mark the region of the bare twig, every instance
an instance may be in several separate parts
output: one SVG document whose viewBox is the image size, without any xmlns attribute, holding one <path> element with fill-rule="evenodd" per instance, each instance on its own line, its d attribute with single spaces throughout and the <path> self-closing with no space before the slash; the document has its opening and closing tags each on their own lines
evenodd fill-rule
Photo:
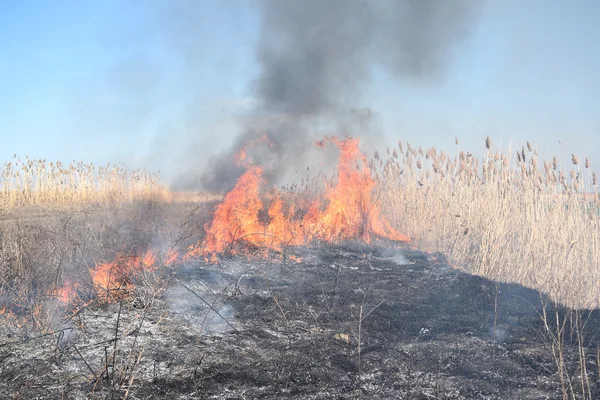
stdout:
<svg viewBox="0 0 600 400">
<path fill-rule="evenodd" d="M 143 349 L 142 351 L 140 351 L 132 369 L 127 389 L 124 395 L 123 400 L 126 400 L 129 394 L 131 387 L 132 387 L 135 376 L 133 372 L 135 368 L 139 363 L 141 359 L 143 353 Z"/>
<path fill-rule="evenodd" d="M 339 280 L 339 277 L 341 269 L 341 266 L 338 262 L 336 275 L 330 301 L 329 309 L 331 313 L 331 311 L 333 307 L 334 300 L 336 293 L 337 288 Z"/>
<path fill-rule="evenodd" d="M 119 302 L 119 306 L 116 323 L 114 337 L 113 353 L 112 358 L 113 371 L 112 372 L 113 378 L 114 376 L 115 370 L 114 365 L 115 367 L 116 355 L 117 351 L 118 335 L 120 320 L 122 308 L 123 301 L 122 298 Z"/>
<path fill-rule="evenodd" d="M 367 312 L 365 314 L 365 302 L 368 294 L 372 287 L 369 287 L 365 292 L 363 296 L 359 310 L 358 330 L 357 345 L 358 359 L 358 363 L 359 375 L 361 375 L 362 369 L 361 357 L 362 343 L 362 323 L 372 312 L 378 308 L 388 300 L 387 298 L 383 300 L 373 307 Z"/>
<path fill-rule="evenodd" d="M 94 378 L 95 379 L 97 379 L 96 375 L 92 368 L 91 367 L 82 355 L 76 345 L 73 344 L 72 346 L 81 359 L 89 370 Z"/>
</svg>

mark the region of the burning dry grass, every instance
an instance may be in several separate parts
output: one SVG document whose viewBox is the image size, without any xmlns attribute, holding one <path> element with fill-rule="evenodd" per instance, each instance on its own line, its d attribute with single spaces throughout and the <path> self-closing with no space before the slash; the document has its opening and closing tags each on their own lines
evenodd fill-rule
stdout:
<svg viewBox="0 0 600 400">
<path fill-rule="evenodd" d="M 52 328 L 54 311 L 47 315 L 45 308 L 70 312 L 87 306 L 92 301 L 99 304 L 116 301 L 136 299 L 158 280 L 164 279 L 162 274 L 174 259 L 172 248 L 194 243 L 202 232 L 202 226 L 206 223 L 210 205 L 206 203 L 188 205 L 153 202 L 107 204 L 92 211 L 75 212 L 60 210 L 47 211 L 43 218 L 15 216 L 0 223 L 0 309 L 14 318 L 20 326 L 38 329 Z"/>
<path fill-rule="evenodd" d="M 321 242 L 341 242 L 354 238 L 369 243 L 375 236 L 403 242 L 409 239 L 395 230 L 383 216 L 372 189 L 377 185 L 365 155 L 359 151 L 359 139 L 330 137 L 316 144 L 321 147 L 331 144 L 340 151 L 337 175 L 326 180 L 324 176 L 317 178 L 322 182 L 308 181 L 301 187 L 282 189 L 268 188 L 262 174 L 264 168 L 254 165 L 244 152 L 238 156 L 247 169 L 234 188 L 215 209 L 209 221 L 195 215 L 169 221 L 164 209 L 169 206 L 180 206 L 175 196 L 163 197 L 163 202 L 139 202 L 144 196 L 164 193 L 152 180 L 138 192 L 126 192 L 129 176 L 116 167 L 113 186 L 109 184 L 113 178 L 106 170 L 82 166 L 84 173 L 73 168 L 63 171 L 61 165 L 51 165 L 51 172 L 46 172 L 44 162 L 30 162 L 20 171 L 5 169 L 15 176 L 5 181 L 24 187 L 21 197 L 10 198 L 17 191 L 5 191 L 11 207 L 27 204 L 68 202 L 73 196 L 75 204 L 84 204 L 94 198 L 106 201 L 104 208 L 96 214 L 84 213 L 75 217 L 73 213 L 55 213 L 44 220 L 26 221 L 18 219 L 5 221 L 6 233 L 0 236 L 0 270 L 4 277 L 0 285 L 9 303 L 20 304 L 21 314 L 32 314 L 28 311 L 41 297 L 51 295 L 66 304 L 73 304 L 78 297 L 91 297 L 101 302 L 114 301 L 129 297 L 141 275 L 172 264 L 198 257 L 214 260 L 224 254 L 264 255 L 266 251 L 275 251 L 287 258 L 286 247 Z M 195 245 L 189 245 L 182 235 L 182 228 L 197 227 L 193 235 L 197 238 Z M 67 184 L 49 185 L 62 173 L 75 176 L 67 182 L 76 182 L 72 189 Z M 104 198 L 106 193 L 122 193 L 125 197 Z M 36 166 L 38 173 L 33 177 L 27 174 Z M 167 241 L 165 235 L 178 236 Z M 197 224 L 189 224 L 197 217 Z M 76 198 L 79 189 L 82 195 Z"/>
<path fill-rule="evenodd" d="M 281 252 L 289 245 L 306 245 L 316 241 L 335 242 L 357 239 L 369 243 L 375 236 L 396 241 L 409 241 L 408 237 L 396 231 L 386 219 L 382 217 L 380 207 L 373 195 L 373 190 L 377 184 L 368 165 L 367 158 L 359 149 L 359 139 L 330 137 L 316 143 L 320 148 L 332 143 L 340 152 L 336 178 L 325 184 L 321 192 L 316 185 L 307 184 L 304 188 L 287 190 L 287 197 L 276 189 L 266 191 L 262 167 L 248 164 L 247 170 L 239 179 L 235 187 L 216 208 L 212 221 L 206 228 L 206 238 L 191 252 L 214 258 L 216 254 L 237 252 L 234 246 L 237 242 L 263 247 Z M 244 151 L 238 157 L 245 163 L 249 163 Z"/>
<path fill-rule="evenodd" d="M 359 139 L 329 137 L 315 144 L 319 147 L 334 145 L 340 154 L 336 175 L 328 176 L 321 174 L 284 188 L 269 187 L 263 175 L 266 167 L 255 165 L 245 151 L 238 156 L 247 169 L 235 186 L 217 205 L 208 201 L 222 198 L 169 192 L 150 174 L 82 165 L 68 167 L 36 161 L 6 165 L 2 179 L 1 206 L 17 216 L 2 221 L 0 233 L 0 315 L 22 328 L 51 331 L 64 329 L 64 324 L 92 304 L 119 303 L 114 343 L 118 338 L 121 307 L 124 302 L 144 310 L 165 291 L 172 277 L 170 267 L 198 257 L 214 261 L 225 254 L 267 257 L 270 267 L 272 260 L 295 260 L 286 254 L 288 246 L 355 241 L 370 243 L 376 238 L 399 242 L 411 242 L 416 248 L 445 253 L 454 265 L 496 280 L 515 282 L 549 293 L 554 299 L 574 308 L 600 307 L 598 296 L 600 233 L 598 226 L 600 207 L 595 177 L 588 162 L 573 155 L 564 168 L 556 158 L 540 167 L 536 153 L 529 143 L 514 154 L 492 153 L 491 139 L 486 139 L 487 156 L 481 160 L 459 150 L 454 158 L 433 149 L 415 149 L 408 145 L 389 150 L 387 162 L 376 153 L 371 161 L 359 149 Z M 563 332 L 552 333 L 544 313 L 544 322 L 551 337 L 564 394 Z M 49 211 L 44 218 L 25 218 L 16 211 L 33 205 Z M 108 366 L 115 363 L 116 344 L 112 355 L 106 354 L 102 375 L 108 377 Z M 580 345 L 580 360 L 586 360 L 586 350 Z M 363 308 L 359 314 L 359 344 Z M 81 205 L 79 212 L 63 209 Z M 98 203 L 93 212 L 85 206 Z M 284 319 L 285 314 L 274 297 Z"/>
<path fill-rule="evenodd" d="M 16 158 L 5 164 L 0 175 L 0 310 L 14 319 L 18 325 L 41 329 L 52 328 L 53 316 L 44 315 L 44 306 L 52 303 L 51 309 L 77 309 L 88 305 L 91 300 L 102 303 L 134 298 L 144 287 L 143 283 L 153 279 L 177 257 L 172 247 L 185 246 L 198 240 L 201 235 L 210 204 L 219 197 L 190 192 L 171 192 L 161 183 L 158 175 L 143 171 L 128 171 L 119 166 L 96 166 L 92 164 L 75 163 L 69 165 L 26 158 L 24 163 Z M 195 237 L 189 244 L 185 242 L 190 235 Z"/>
<path fill-rule="evenodd" d="M 400 142 L 398 148 L 388 150 L 390 157 L 386 162 L 376 155 L 374 162 L 379 167 L 382 189 L 382 207 L 398 229 L 409 235 L 419 248 L 444 252 L 455 265 L 493 279 L 519 283 L 548 293 L 556 300 L 571 306 L 584 308 L 600 306 L 598 294 L 600 250 L 600 206 L 598 198 L 596 175 L 591 172 L 588 158 L 584 164 L 574 155 L 565 163 L 556 159 L 540 162 L 535 151 L 529 143 L 517 151 L 493 152 L 490 137 L 485 140 L 487 155 L 482 161 L 461 150 L 453 158 L 432 148 L 427 150 L 413 148 Z"/>
<path fill-rule="evenodd" d="M 400 142 L 398 148 L 388 151 L 389 158 L 385 162 L 377 153 L 370 161 L 359 149 L 359 139 L 330 137 L 316 143 L 319 148 L 330 144 L 338 148 L 340 156 L 337 173 L 330 177 L 320 174 L 291 187 L 269 188 L 263 177 L 263 167 L 254 164 L 245 152 L 237 156 L 247 169 L 231 192 L 213 209 L 204 201 L 201 212 L 175 218 L 164 211 L 170 206 L 182 210 L 181 203 L 196 203 L 203 196 L 170 193 L 159 184 L 156 176 L 144 173 L 128 173 L 118 167 L 96 169 L 82 164 L 65 168 L 59 163 L 48 166 L 41 160 L 5 166 L 2 197 L 5 207 L 40 204 L 63 204 L 105 201 L 108 206 L 98 215 L 56 214 L 44 222 L 26 223 L 21 219 L 5 222 L 5 229 L 0 238 L 0 269 L 4 293 L 11 292 L 28 308 L 32 303 L 29 299 L 50 293 L 68 301 L 84 290 L 82 284 L 99 300 L 108 301 L 116 294 L 132 292 L 135 278 L 164 266 L 198 257 L 214 260 L 224 253 L 265 254 L 260 248 L 282 253 L 285 260 L 287 247 L 320 242 L 340 242 L 357 239 L 369 243 L 374 237 L 405 242 L 411 239 L 414 246 L 427 250 L 444 252 L 455 265 L 490 278 L 519 283 L 547 292 L 556 300 L 575 307 L 594 307 L 600 305 L 596 291 L 600 278 L 597 266 L 600 254 L 599 208 L 595 175 L 590 170 L 589 159 L 582 164 L 574 154 L 569 161 L 570 171 L 560 166 L 556 158 L 539 166 L 537 155 L 529 143 L 514 154 L 493 153 L 490 139 L 486 138 L 487 155 L 482 161 L 460 150 L 454 158 L 433 149 L 415 149 Z M 134 206 L 131 200 L 160 197 L 163 201 Z"/>
<path fill-rule="evenodd" d="M 102 203 L 147 200 L 153 199 L 158 200 L 172 198 L 167 188 L 160 181 L 159 175 L 142 170 L 129 171 L 121 166 L 113 165 L 100 166 L 80 162 L 67 165 L 60 162 L 47 162 L 43 160 L 35 160 L 27 158 L 23 162 L 15 156 L 14 160 L 5 164 L 2 168 L 0 175 L 0 210 L 9 211 L 28 206 L 61 207 L 70 208 L 81 206 L 86 206 L 92 203 Z"/>
<path fill-rule="evenodd" d="M 166 243 L 172 242 L 177 220 L 173 215 L 187 212 L 184 204 L 205 201 L 204 197 L 170 192 L 160 181 L 160 175 L 141 170 L 129 171 L 118 165 L 97 166 L 93 164 L 50 162 L 28 159 L 21 161 L 15 156 L 14 160 L 5 164 L 0 171 L 0 308 L 20 319 L 20 324 L 32 322 L 35 327 L 40 327 L 40 305 L 51 302 L 68 306 L 85 304 L 90 295 L 102 301 L 131 292 L 133 279 L 138 277 L 142 266 L 149 268 L 155 265 L 146 253 L 153 240 Z M 123 266 L 126 257 L 133 260 L 129 268 Z M 158 255 L 167 250 L 151 248 Z"/>
</svg>

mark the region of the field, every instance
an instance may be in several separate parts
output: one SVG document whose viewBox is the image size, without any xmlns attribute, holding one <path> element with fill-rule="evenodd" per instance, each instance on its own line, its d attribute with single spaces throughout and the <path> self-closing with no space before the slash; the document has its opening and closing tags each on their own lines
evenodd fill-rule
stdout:
<svg viewBox="0 0 600 400">
<path fill-rule="evenodd" d="M 518 149 L 495 150 L 490 138 L 481 141 L 487 155 L 480 160 L 458 146 L 454 155 L 401 143 L 369 158 L 359 149 L 357 140 L 329 138 L 317 144 L 336 146 L 341 154 L 336 176 L 314 178 L 275 190 L 265 187 L 261 168 L 253 165 L 225 197 L 171 192 L 155 174 L 118 167 L 28 160 L 7 162 L 0 178 L 0 309 L 5 323 L 0 334 L 0 395 L 9 397 L 130 398 L 310 398 L 539 398 L 594 398 L 598 393 L 600 351 L 595 333 L 600 321 L 597 317 L 600 249 L 600 211 L 596 177 L 588 159 L 540 160 L 529 142 Z M 311 372 L 303 375 L 294 365 Z M 234 378 L 243 370 L 246 378 Z"/>
</svg>

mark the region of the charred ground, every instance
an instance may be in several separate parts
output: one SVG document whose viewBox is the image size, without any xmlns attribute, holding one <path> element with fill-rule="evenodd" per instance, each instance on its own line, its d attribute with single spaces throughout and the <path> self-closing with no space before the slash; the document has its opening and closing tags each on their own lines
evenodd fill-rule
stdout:
<svg viewBox="0 0 600 400">
<path fill-rule="evenodd" d="M 164 279 L 165 291 L 158 296 L 141 296 L 135 301 L 83 309 L 61 328 L 65 332 L 36 338 L 4 325 L 0 341 L 0 397 L 9 398 L 122 398 L 127 394 L 129 398 L 232 399 L 282 398 L 295 399 L 428 399 L 557 398 L 561 396 L 550 345 L 540 316 L 542 299 L 538 293 L 516 285 L 500 284 L 450 268 L 441 254 L 429 255 L 413 249 L 347 244 L 343 246 L 321 245 L 292 251 L 303 258 L 302 262 L 249 261 L 239 257 L 225 258 L 217 265 L 196 262 L 175 266 Z M 586 345 L 595 349 L 599 318 L 593 312 L 587 320 Z M 596 371 L 594 350 L 590 350 L 589 371 Z M 598 394 L 595 382 L 591 382 L 594 397 Z"/>
</svg>

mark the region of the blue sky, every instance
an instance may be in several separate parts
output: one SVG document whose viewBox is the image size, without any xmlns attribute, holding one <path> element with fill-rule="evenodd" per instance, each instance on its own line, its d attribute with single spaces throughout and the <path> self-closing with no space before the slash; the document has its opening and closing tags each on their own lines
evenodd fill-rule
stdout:
<svg viewBox="0 0 600 400">
<path fill-rule="evenodd" d="M 13 154 L 62 161 L 123 162 L 128 166 L 162 170 L 168 179 L 187 157 L 204 157 L 230 143 L 238 128 L 236 118 L 251 108 L 253 98 L 248 88 L 258 73 L 253 51 L 258 29 L 258 16 L 252 0 L 198 0 L 195 7 L 179 8 L 167 0 L 46 1 L 38 0 L 0 0 L 0 162 L 9 160 Z M 457 46 L 442 76 L 434 81 L 416 82 L 393 78 L 375 68 L 371 85 L 360 103 L 377 111 L 387 139 L 393 143 L 402 140 L 412 144 L 454 150 L 454 136 L 460 139 L 462 147 L 476 153 L 482 150 L 484 137 L 489 134 L 495 143 L 522 145 L 526 139 L 535 144 L 543 155 L 561 154 L 568 161 L 571 152 L 590 157 L 593 166 L 600 163 L 600 1 L 524 0 L 488 0 L 480 11 L 471 35 Z"/>
</svg>

